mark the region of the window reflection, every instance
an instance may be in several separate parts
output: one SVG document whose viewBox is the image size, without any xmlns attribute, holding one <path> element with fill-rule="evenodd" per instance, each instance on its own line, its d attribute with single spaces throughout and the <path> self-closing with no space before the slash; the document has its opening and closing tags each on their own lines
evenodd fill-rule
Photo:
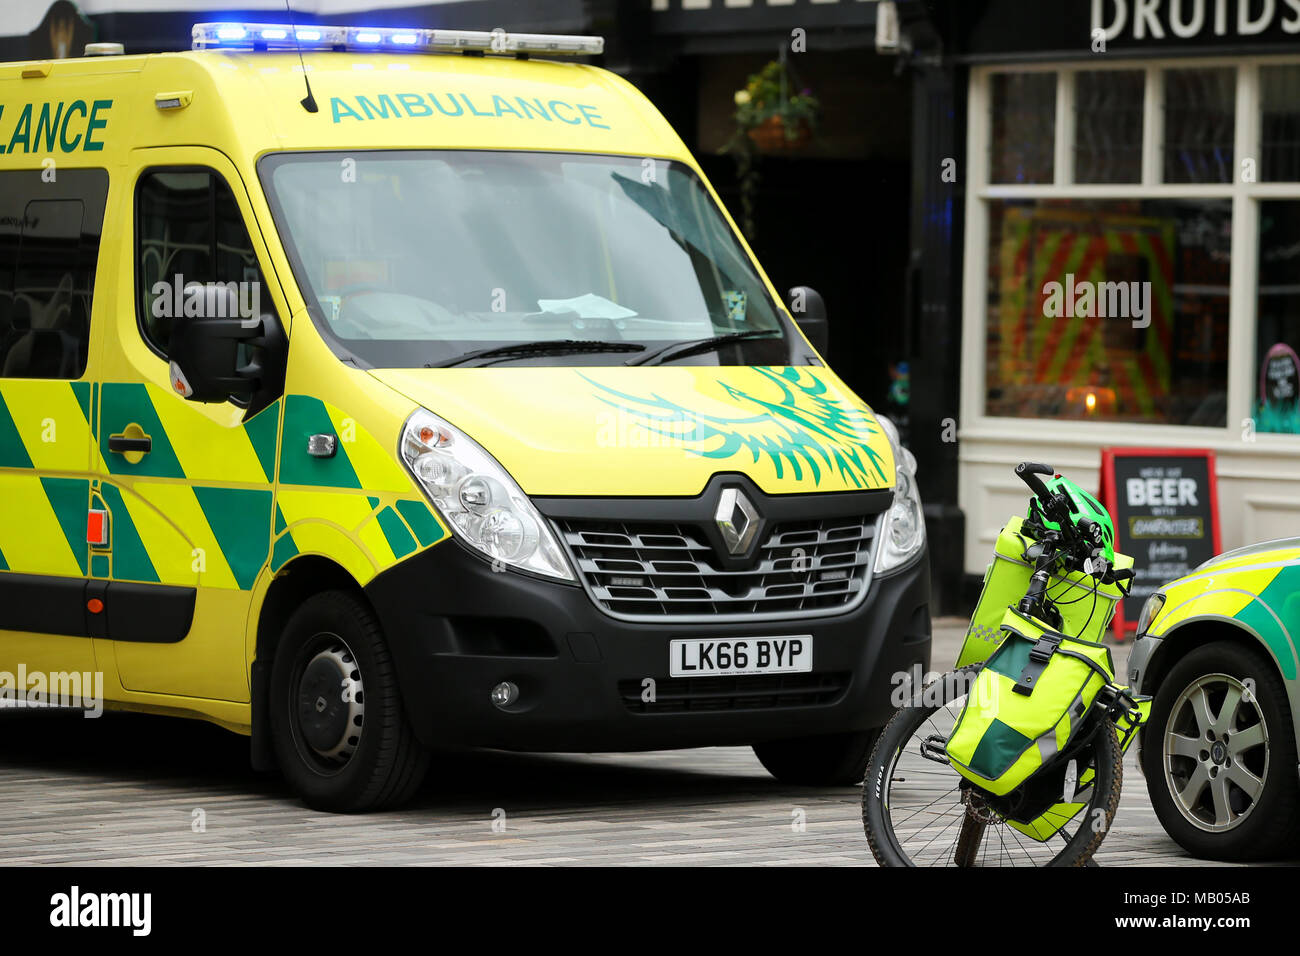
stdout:
<svg viewBox="0 0 1300 956">
<path fill-rule="evenodd" d="M 1226 422 L 1226 404 L 1231 204 L 1230 200 L 1041 200 L 991 202 L 986 358 L 986 413 L 993 416 L 1124 421 L 1223 427 Z"/>
</svg>

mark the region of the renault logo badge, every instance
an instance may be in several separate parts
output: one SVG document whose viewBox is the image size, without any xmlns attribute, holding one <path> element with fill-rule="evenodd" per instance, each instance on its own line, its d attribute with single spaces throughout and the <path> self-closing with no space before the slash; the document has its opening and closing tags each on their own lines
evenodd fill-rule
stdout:
<svg viewBox="0 0 1300 956">
<path fill-rule="evenodd" d="M 728 551 L 733 555 L 744 554 L 749 548 L 759 528 L 759 516 L 753 505 L 738 488 L 727 488 L 722 491 L 715 515 L 715 519 Z"/>
</svg>

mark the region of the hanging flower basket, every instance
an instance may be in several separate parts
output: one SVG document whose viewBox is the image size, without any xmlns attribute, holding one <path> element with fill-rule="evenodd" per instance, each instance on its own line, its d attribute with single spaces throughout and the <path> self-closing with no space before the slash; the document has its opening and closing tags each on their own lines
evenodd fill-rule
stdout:
<svg viewBox="0 0 1300 956">
<path fill-rule="evenodd" d="M 734 132 L 720 152 L 732 155 L 737 165 L 737 177 L 741 194 L 741 223 L 743 232 L 752 241 L 755 236 L 754 210 L 759 181 L 758 161 L 762 155 L 794 153 L 804 148 L 812 141 L 821 106 L 808 88 L 800 88 L 787 64 L 779 60 L 768 63 L 757 73 L 750 76 L 746 86 L 735 93 Z"/>
<path fill-rule="evenodd" d="M 762 153 L 780 153 L 793 152 L 803 148 L 811 141 L 812 131 L 807 122 L 800 118 L 787 119 L 777 114 L 769 117 L 757 126 L 748 130 L 747 134 Z"/>
</svg>

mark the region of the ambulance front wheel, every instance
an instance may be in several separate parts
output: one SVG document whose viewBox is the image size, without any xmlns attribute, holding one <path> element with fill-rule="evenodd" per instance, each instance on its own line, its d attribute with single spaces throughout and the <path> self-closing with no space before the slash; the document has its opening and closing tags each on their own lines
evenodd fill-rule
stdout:
<svg viewBox="0 0 1300 956">
<path fill-rule="evenodd" d="M 783 783 L 808 786 L 853 786 L 860 783 L 873 748 L 878 730 L 804 737 L 754 744 L 753 749 L 760 762 L 771 775 Z"/>
<path fill-rule="evenodd" d="M 392 807 L 409 799 L 419 787 L 429 764 L 429 752 L 417 741 L 405 713 L 392 660 L 377 619 L 361 601 L 344 591 L 329 591 L 310 598 L 289 618 L 276 651 L 271 675 L 269 708 L 272 741 L 282 775 L 309 806 L 323 810 L 346 812 Z"/>
</svg>

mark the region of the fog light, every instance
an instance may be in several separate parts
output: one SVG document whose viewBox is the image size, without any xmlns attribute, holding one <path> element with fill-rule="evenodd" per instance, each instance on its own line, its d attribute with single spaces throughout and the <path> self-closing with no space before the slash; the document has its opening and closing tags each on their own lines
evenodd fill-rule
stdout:
<svg viewBox="0 0 1300 956">
<path fill-rule="evenodd" d="M 500 683 L 493 688 L 490 695 L 492 703 L 501 708 L 507 707 L 518 699 L 520 689 L 512 682 L 506 681 Z"/>
</svg>

